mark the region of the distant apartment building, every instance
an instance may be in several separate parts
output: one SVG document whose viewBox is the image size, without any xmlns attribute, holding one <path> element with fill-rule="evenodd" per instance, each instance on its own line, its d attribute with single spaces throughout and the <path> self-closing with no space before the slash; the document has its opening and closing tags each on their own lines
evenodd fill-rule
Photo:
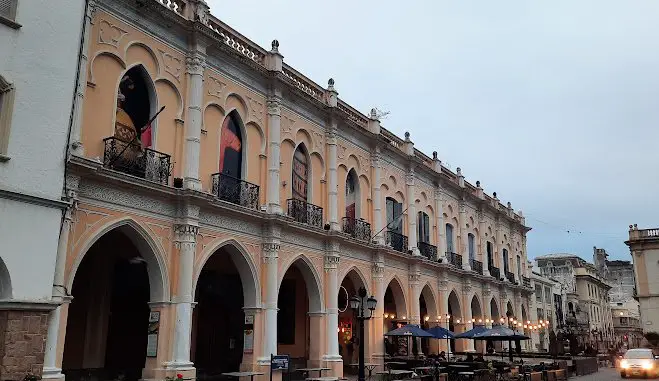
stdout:
<svg viewBox="0 0 659 381">
<path fill-rule="evenodd" d="M 610 302 L 620 302 L 624 303 L 634 298 L 635 290 L 635 281 L 633 265 L 631 261 L 617 260 L 608 260 L 608 254 L 605 249 L 594 247 L 593 259 L 595 266 L 611 287 L 609 294 Z"/>
<path fill-rule="evenodd" d="M 617 348 L 635 348 L 641 346 L 643 338 L 643 332 L 640 317 L 639 304 L 635 299 L 630 299 L 625 302 L 611 302 L 611 307 L 615 337 L 614 344 Z"/>
<path fill-rule="evenodd" d="M 531 274 L 531 284 L 534 291 L 534 296 L 529 299 L 529 308 L 531 315 L 533 321 L 549 321 L 549 327 L 546 329 L 533 330 L 531 336 L 531 350 L 541 352 L 549 350 L 549 331 L 558 328 L 558 315 L 555 302 L 557 298 L 561 296 L 561 288 L 560 283 L 542 275 L 534 270 Z"/>
<path fill-rule="evenodd" d="M 562 253 L 544 255 L 535 259 L 539 270 L 539 274 L 560 283 L 561 293 L 566 295 L 567 315 L 565 319 L 565 325 L 570 326 L 574 333 L 579 337 L 582 344 L 590 344 L 602 350 L 606 348 L 613 343 L 614 330 L 608 293 L 611 288 L 596 266 L 574 254 Z"/>
<path fill-rule="evenodd" d="M 633 265 L 635 281 L 635 294 L 640 306 L 641 327 L 644 332 L 659 331 L 659 282 L 655 280 L 659 277 L 659 228 L 645 229 L 641 229 L 635 224 L 629 226 L 629 240 L 624 243 L 629 246 Z"/>
</svg>

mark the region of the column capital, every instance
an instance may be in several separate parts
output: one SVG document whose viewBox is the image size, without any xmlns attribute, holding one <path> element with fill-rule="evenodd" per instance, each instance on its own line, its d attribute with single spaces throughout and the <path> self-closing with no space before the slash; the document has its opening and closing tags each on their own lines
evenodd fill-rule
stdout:
<svg viewBox="0 0 659 381">
<path fill-rule="evenodd" d="M 448 287 L 449 281 L 447 280 L 440 280 L 439 279 L 438 284 L 439 291 L 446 292 L 448 291 Z"/>
<path fill-rule="evenodd" d="M 280 116 L 281 114 L 281 103 L 280 98 L 272 96 L 268 98 L 267 103 L 267 111 L 268 115 Z"/>
<path fill-rule="evenodd" d="M 413 167 L 410 167 L 406 175 L 406 185 L 411 186 L 413 186 L 415 181 L 415 171 Z"/>
<path fill-rule="evenodd" d="M 328 272 L 333 270 L 337 270 L 340 262 L 340 256 L 333 254 L 326 254 L 324 257 L 324 268 L 325 272 Z"/>
<path fill-rule="evenodd" d="M 269 264 L 276 263 L 278 258 L 278 253 L 280 249 L 280 243 L 276 242 L 265 242 L 261 244 L 262 254 L 262 260 L 264 264 Z"/>
<path fill-rule="evenodd" d="M 334 124 L 330 124 L 330 129 L 329 127 L 326 131 L 326 141 L 328 145 L 336 145 L 337 143 L 337 129 L 335 125 Z"/>
<path fill-rule="evenodd" d="M 186 57 L 186 73 L 193 75 L 202 75 L 206 65 L 205 56 L 200 53 L 196 52 Z"/>
<path fill-rule="evenodd" d="M 417 287 L 420 285 L 421 275 L 422 274 L 418 273 L 414 272 L 416 273 L 410 273 L 408 276 L 408 280 L 411 287 Z"/>
<path fill-rule="evenodd" d="M 178 224 L 174 226 L 174 241 L 176 248 L 181 249 L 185 245 L 190 245 L 194 246 L 196 243 L 196 237 L 198 233 L 198 226 L 193 225 L 189 224 Z"/>
<path fill-rule="evenodd" d="M 380 262 L 377 262 L 373 264 L 372 269 L 372 276 L 374 280 L 378 281 L 382 281 L 384 277 L 385 267 L 384 263 Z"/>
</svg>

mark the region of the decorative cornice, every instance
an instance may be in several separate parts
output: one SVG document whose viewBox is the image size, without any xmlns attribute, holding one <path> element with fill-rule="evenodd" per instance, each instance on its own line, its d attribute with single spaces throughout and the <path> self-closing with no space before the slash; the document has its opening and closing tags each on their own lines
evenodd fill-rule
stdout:
<svg viewBox="0 0 659 381">
<path fill-rule="evenodd" d="M 0 189 L 0 198 L 8 199 L 21 202 L 42 206 L 59 209 L 65 209 L 71 205 L 65 201 L 49 199 L 37 196 L 30 195 L 25 193 L 21 193 Z"/>
</svg>

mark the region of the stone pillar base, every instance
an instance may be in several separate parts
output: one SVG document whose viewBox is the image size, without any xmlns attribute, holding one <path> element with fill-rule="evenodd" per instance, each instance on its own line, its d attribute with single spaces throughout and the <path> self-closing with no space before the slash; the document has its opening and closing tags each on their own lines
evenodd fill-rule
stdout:
<svg viewBox="0 0 659 381">
<path fill-rule="evenodd" d="M 338 360 L 332 359 L 331 360 L 327 359 L 328 360 L 324 360 L 324 363 L 325 367 L 331 369 L 328 373 L 335 377 L 342 378 L 343 376 L 343 360 L 339 359 Z"/>
<path fill-rule="evenodd" d="M 159 381 L 163 380 L 168 377 L 176 378 L 177 374 L 181 374 L 184 379 L 192 380 L 196 379 L 196 368 L 193 366 L 181 366 L 180 364 L 166 363 L 164 368 L 152 368 L 154 369 L 145 368 L 143 369 L 142 376 L 143 380 L 150 380 Z"/>
<path fill-rule="evenodd" d="M 49 311 L 21 310 L 1 310 L 0 315 L 0 380 L 22 380 L 28 372 L 41 377 L 44 363 L 45 346 Z"/>
<path fill-rule="evenodd" d="M 64 375 L 59 368 L 45 368 L 44 366 L 42 374 L 42 378 L 43 380 L 54 381 L 62 381 L 66 380 Z"/>
</svg>

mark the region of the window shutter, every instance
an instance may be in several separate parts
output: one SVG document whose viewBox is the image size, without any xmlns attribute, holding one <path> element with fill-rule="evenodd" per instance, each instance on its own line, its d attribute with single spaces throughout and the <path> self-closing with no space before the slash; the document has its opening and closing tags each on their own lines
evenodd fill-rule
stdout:
<svg viewBox="0 0 659 381">
<path fill-rule="evenodd" d="M 15 16 L 15 10 L 16 0 L 0 0 L 0 16 L 13 20 Z"/>
</svg>

